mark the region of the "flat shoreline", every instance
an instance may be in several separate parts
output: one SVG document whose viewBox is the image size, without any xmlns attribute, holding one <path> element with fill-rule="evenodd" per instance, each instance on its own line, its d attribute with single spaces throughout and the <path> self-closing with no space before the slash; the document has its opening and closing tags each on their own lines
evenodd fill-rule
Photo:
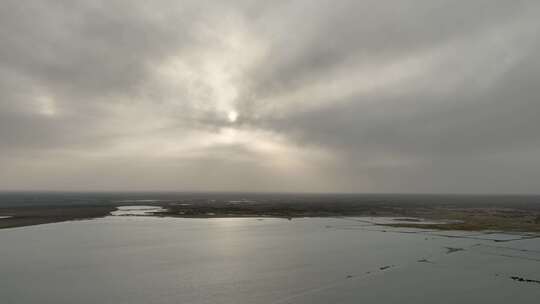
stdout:
<svg viewBox="0 0 540 304">
<path fill-rule="evenodd" d="M 534 208 L 507 206 L 490 207 L 486 206 L 474 206 L 462 207 L 433 205 L 409 205 L 370 203 L 301 202 L 285 203 L 261 203 L 246 201 L 230 201 L 226 202 L 208 202 L 186 203 L 168 202 L 144 204 L 164 208 L 161 210 L 144 216 L 187 218 L 231 218 L 235 217 L 284 218 L 289 219 L 309 217 L 400 217 L 405 219 L 397 223 L 378 224 L 383 226 L 446 230 L 464 230 L 468 231 L 487 230 L 530 232 L 540 232 L 540 209 Z M 0 229 L 20 227 L 67 221 L 99 218 L 107 216 L 123 205 L 110 205 L 108 206 L 60 206 L 20 207 L 0 208 L 0 216 L 6 216 L 0 220 Z M 419 223 L 416 219 L 436 220 L 440 222 L 434 223 Z"/>
<path fill-rule="evenodd" d="M 0 229 L 4 229 L 53 223 L 60 222 L 77 220 L 92 219 L 106 216 L 117 208 L 113 206 L 84 206 L 68 207 L 46 206 L 36 207 L 0 208 L 0 215 L 10 217 L 6 218 L 0 219 Z"/>
</svg>

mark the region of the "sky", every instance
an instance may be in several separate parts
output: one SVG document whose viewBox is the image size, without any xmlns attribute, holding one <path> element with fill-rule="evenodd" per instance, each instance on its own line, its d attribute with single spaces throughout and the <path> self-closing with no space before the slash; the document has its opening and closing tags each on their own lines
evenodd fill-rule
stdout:
<svg viewBox="0 0 540 304">
<path fill-rule="evenodd" d="M 0 2 L 0 190 L 137 191 L 248 191 L 409 193 L 540 193 L 540 1 L 472 0 L 404 0 L 192 1 L 50 0 L 34 1 L 4 0 Z"/>
</svg>

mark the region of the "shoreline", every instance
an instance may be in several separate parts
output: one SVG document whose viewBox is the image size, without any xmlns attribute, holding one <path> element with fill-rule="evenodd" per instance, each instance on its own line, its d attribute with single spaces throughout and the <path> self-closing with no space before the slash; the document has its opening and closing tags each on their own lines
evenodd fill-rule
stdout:
<svg viewBox="0 0 540 304">
<path fill-rule="evenodd" d="M 219 202 L 183 204 L 169 202 L 158 204 L 144 204 L 148 206 L 160 207 L 159 211 L 137 216 L 188 218 L 282 218 L 291 220 L 295 218 L 356 217 L 385 217 L 402 218 L 398 223 L 381 223 L 376 225 L 401 228 L 412 228 L 442 230 L 456 230 L 469 231 L 492 230 L 507 232 L 540 232 L 540 210 L 533 208 L 522 208 L 474 206 L 466 208 L 457 208 L 450 206 L 410 206 L 352 203 L 345 204 L 319 203 L 257 203 Z M 78 220 L 101 218 L 113 214 L 127 205 L 111 205 L 109 206 L 72 206 L 66 207 L 52 206 L 0 208 L 0 216 L 6 217 L 0 219 L 0 229 L 4 229 L 60 222 Z M 434 221 L 430 223 L 420 223 L 418 219 Z"/>
</svg>

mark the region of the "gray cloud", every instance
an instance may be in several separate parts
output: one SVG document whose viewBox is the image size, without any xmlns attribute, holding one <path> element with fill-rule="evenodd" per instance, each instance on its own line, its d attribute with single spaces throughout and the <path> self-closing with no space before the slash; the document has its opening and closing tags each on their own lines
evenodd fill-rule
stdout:
<svg viewBox="0 0 540 304">
<path fill-rule="evenodd" d="M 540 74 L 539 48 L 540 6 L 534 1 L 401 1 L 397 4 L 378 1 L 196 1 L 52 1 L 26 2 L 7 0 L 0 7 L 0 189 L 113 190 L 205 190 L 424 192 L 538 192 L 540 167 L 537 156 L 540 151 L 540 90 L 537 84 Z"/>
</svg>

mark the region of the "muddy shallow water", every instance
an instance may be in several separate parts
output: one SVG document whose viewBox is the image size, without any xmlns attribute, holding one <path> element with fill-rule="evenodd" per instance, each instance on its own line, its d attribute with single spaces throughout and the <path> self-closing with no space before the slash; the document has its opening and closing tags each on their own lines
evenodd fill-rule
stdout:
<svg viewBox="0 0 540 304">
<path fill-rule="evenodd" d="M 313 303 L 510 303 L 536 303 L 540 297 L 540 284 L 533 282 L 540 279 L 540 239 L 531 234 L 509 234 L 426 230 L 375 226 L 372 218 L 316 218 L 287 220 L 267 218 L 186 219 L 127 216 L 112 216 L 106 218 L 0 230 L 0 293 L 3 303 Z"/>
</svg>

